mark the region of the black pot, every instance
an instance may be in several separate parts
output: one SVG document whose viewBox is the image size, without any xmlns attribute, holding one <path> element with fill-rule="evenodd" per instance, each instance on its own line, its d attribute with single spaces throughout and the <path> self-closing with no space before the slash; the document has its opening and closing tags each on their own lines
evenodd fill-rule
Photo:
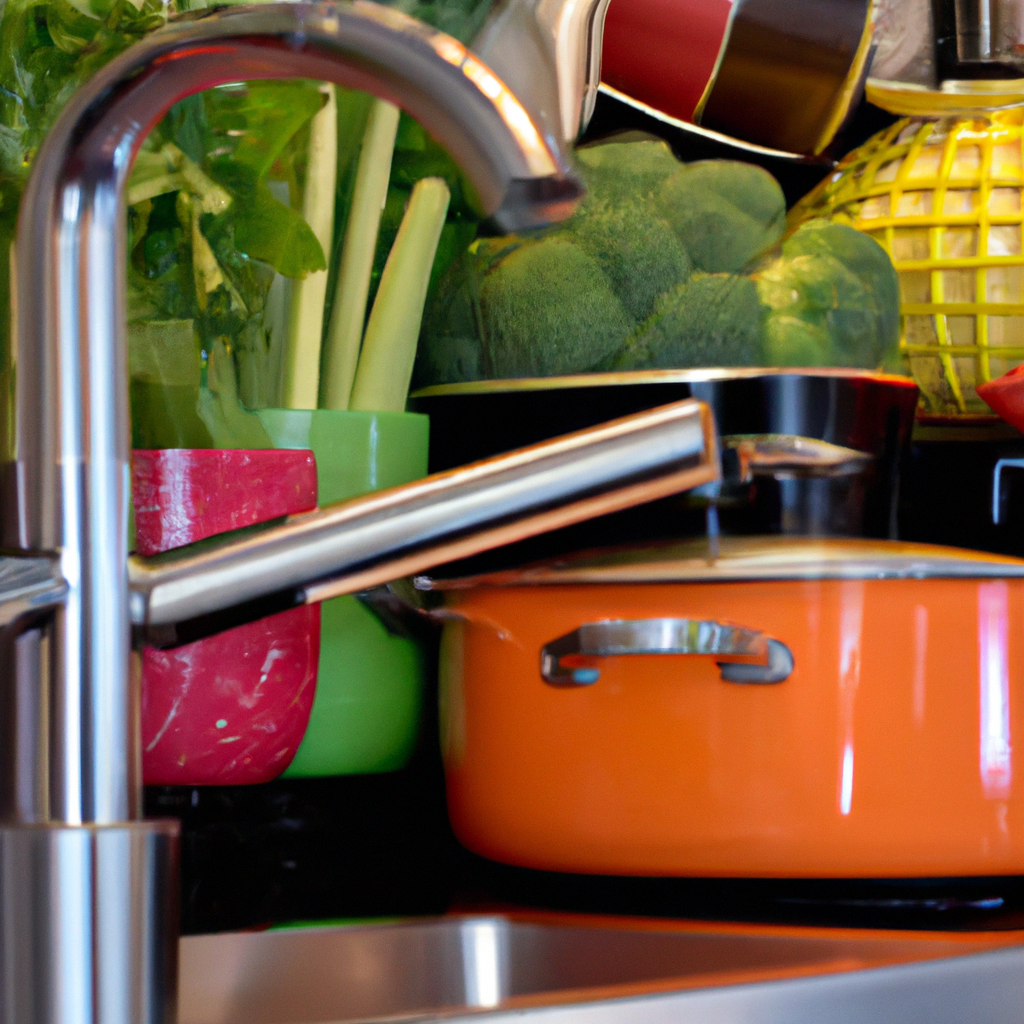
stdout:
<svg viewBox="0 0 1024 1024">
<path fill-rule="evenodd" d="M 785 435 L 822 441 L 869 455 L 856 472 L 833 473 L 795 472 L 785 469 L 725 485 L 717 505 L 722 533 L 736 535 L 784 534 L 814 536 L 895 537 L 900 473 L 908 454 L 918 394 L 917 386 L 907 378 L 854 370 L 722 369 L 593 374 L 559 378 L 490 381 L 432 387 L 413 394 L 408 408 L 430 416 L 430 471 L 441 471 L 677 400 L 693 397 L 710 403 L 722 438 L 744 435 Z M 569 528 L 487 558 L 477 568 L 597 546 L 701 535 L 706 529 L 707 495 L 680 495 Z"/>
</svg>

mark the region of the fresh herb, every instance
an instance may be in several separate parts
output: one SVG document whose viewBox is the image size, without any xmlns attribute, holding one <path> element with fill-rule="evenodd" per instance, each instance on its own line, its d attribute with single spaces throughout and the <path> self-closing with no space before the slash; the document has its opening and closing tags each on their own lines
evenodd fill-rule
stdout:
<svg viewBox="0 0 1024 1024">
<path fill-rule="evenodd" d="M 223 86 L 177 104 L 145 140 L 128 184 L 130 259 L 128 269 L 129 336 L 132 347 L 159 345 L 160 331 L 169 332 L 178 359 L 183 358 L 182 325 L 192 324 L 195 408 L 206 422 L 198 391 L 226 388 L 226 368 L 211 376 L 208 361 L 219 345 L 241 367 L 248 362 L 249 378 L 267 378 L 272 354 L 265 318 L 266 300 L 276 273 L 296 280 L 327 268 L 323 245 L 296 207 L 306 174 L 308 126 L 326 102 L 317 82 L 273 81 Z M 0 21 L 0 251 L 5 259 L 15 232 L 18 204 L 33 159 L 45 135 L 74 92 L 104 64 L 165 21 L 171 9 L 160 0 L 104 0 L 7 0 Z M 181 389 L 180 375 L 157 382 L 151 374 L 133 386 L 135 439 L 169 432 L 147 421 L 180 414 L 190 403 L 180 395 L 172 403 L 158 397 L 161 387 Z M 229 442 L 231 417 L 219 417 L 212 431 Z M 201 436 L 194 423 L 169 430 L 174 436 Z M 0 280 L 4 313 L 9 311 L 6 273 Z M 253 442 L 252 432 L 245 429 L 245 445 Z"/>
<path fill-rule="evenodd" d="M 223 86 L 178 102 L 145 140 L 128 183 L 129 249 L 127 287 L 132 375 L 133 441 L 248 446 L 271 443 L 247 408 L 316 404 L 321 340 L 330 321 L 336 293 L 349 301 L 335 283 L 372 98 L 310 81 L 260 81 Z M 180 10 L 206 5 L 201 0 L 0 0 L 0 317 L 9 324 L 8 264 L 20 200 L 35 153 L 69 99 L 101 67 Z M 365 322 L 417 182 L 423 178 L 442 178 L 452 199 L 442 220 L 429 289 L 474 239 L 479 215 L 473 194 L 446 152 L 414 120 L 401 116 L 376 244 L 370 239 L 360 276 L 363 300 L 349 332 L 350 382 Z M 392 0 L 389 4 L 468 43 L 478 34 L 495 0 Z M 333 346 L 329 343 L 323 360 L 329 368 Z"/>
</svg>

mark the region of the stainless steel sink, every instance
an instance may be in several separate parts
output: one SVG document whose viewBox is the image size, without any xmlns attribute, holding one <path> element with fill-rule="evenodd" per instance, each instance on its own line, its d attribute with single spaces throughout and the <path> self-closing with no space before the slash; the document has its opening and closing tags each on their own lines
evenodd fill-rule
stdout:
<svg viewBox="0 0 1024 1024">
<path fill-rule="evenodd" d="M 658 1024 L 672 1022 L 797 1024 L 814 1021 L 985 1024 L 1024 1023 L 1024 933 L 953 934 L 873 932 L 658 922 L 604 918 L 515 915 L 440 919 L 187 937 L 181 940 L 180 1024 L 315 1024 L 375 1020 L 449 1019 L 471 1014 L 492 1021 L 520 1021 L 523 1015 L 554 1024 Z"/>
</svg>

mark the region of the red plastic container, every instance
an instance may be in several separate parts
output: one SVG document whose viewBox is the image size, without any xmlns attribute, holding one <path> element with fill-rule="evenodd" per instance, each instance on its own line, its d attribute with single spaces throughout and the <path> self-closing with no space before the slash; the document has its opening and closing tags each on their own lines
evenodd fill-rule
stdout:
<svg viewBox="0 0 1024 1024">
<path fill-rule="evenodd" d="M 320 609 L 318 605 L 295 608 L 172 650 L 142 649 L 142 740 L 144 781 L 149 785 L 256 784 L 274 779 L 288 767 L 304 736 L 314 698 L 320 643 Z M 310 451 L 160 450 L 133 452 L 132 477 L 138 553 L 151 556 L 220 533 L 314 508 L 317 501 L 316 463 Z"/>
</svg>

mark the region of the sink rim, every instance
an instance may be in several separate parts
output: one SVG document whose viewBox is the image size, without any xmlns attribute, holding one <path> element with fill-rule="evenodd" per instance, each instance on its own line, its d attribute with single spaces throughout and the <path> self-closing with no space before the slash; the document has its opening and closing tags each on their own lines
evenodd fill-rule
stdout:
<svg viewBox="0 0 1024 1024">
<path fill-rule="evenodd" d="M 970 957 L 1024 946 L 1024 930 L 988 932 L 912 931 L 684 920 L 503 909 L 459 912 L 445 915 L 338 922 L 291 922 L 257 930 L 213 933 L 182 937 L 180 993 L 185 996 L 190 948 L 215 945 L 220 940 L 286 942 L 295 936 L 346 935 L 401 929 L 450 937 L 454 929 L 463 935 L 465 926 L 489 923 L 508 928 L 510 937 L 517 929 L 538 928 L 549 934 L 580 929 L 590 932 L 606 931 L 622 935 L 655 934 L 684 937 L 753 940 L 792 940 L 835 944 L 837 956 L 779 965 L 726 966 L 719 970 L 679 971 L 659 977 L 503 995 L 495 1004 L 444 1003 L 375 1015 L 347 1016 L 345 1011 L 330 1024 L 353 1024 L 357 1021 L 404 1021 L 436 1020 L 601 1004 L 710 990 L 844 976 Z"/>
</svg>

